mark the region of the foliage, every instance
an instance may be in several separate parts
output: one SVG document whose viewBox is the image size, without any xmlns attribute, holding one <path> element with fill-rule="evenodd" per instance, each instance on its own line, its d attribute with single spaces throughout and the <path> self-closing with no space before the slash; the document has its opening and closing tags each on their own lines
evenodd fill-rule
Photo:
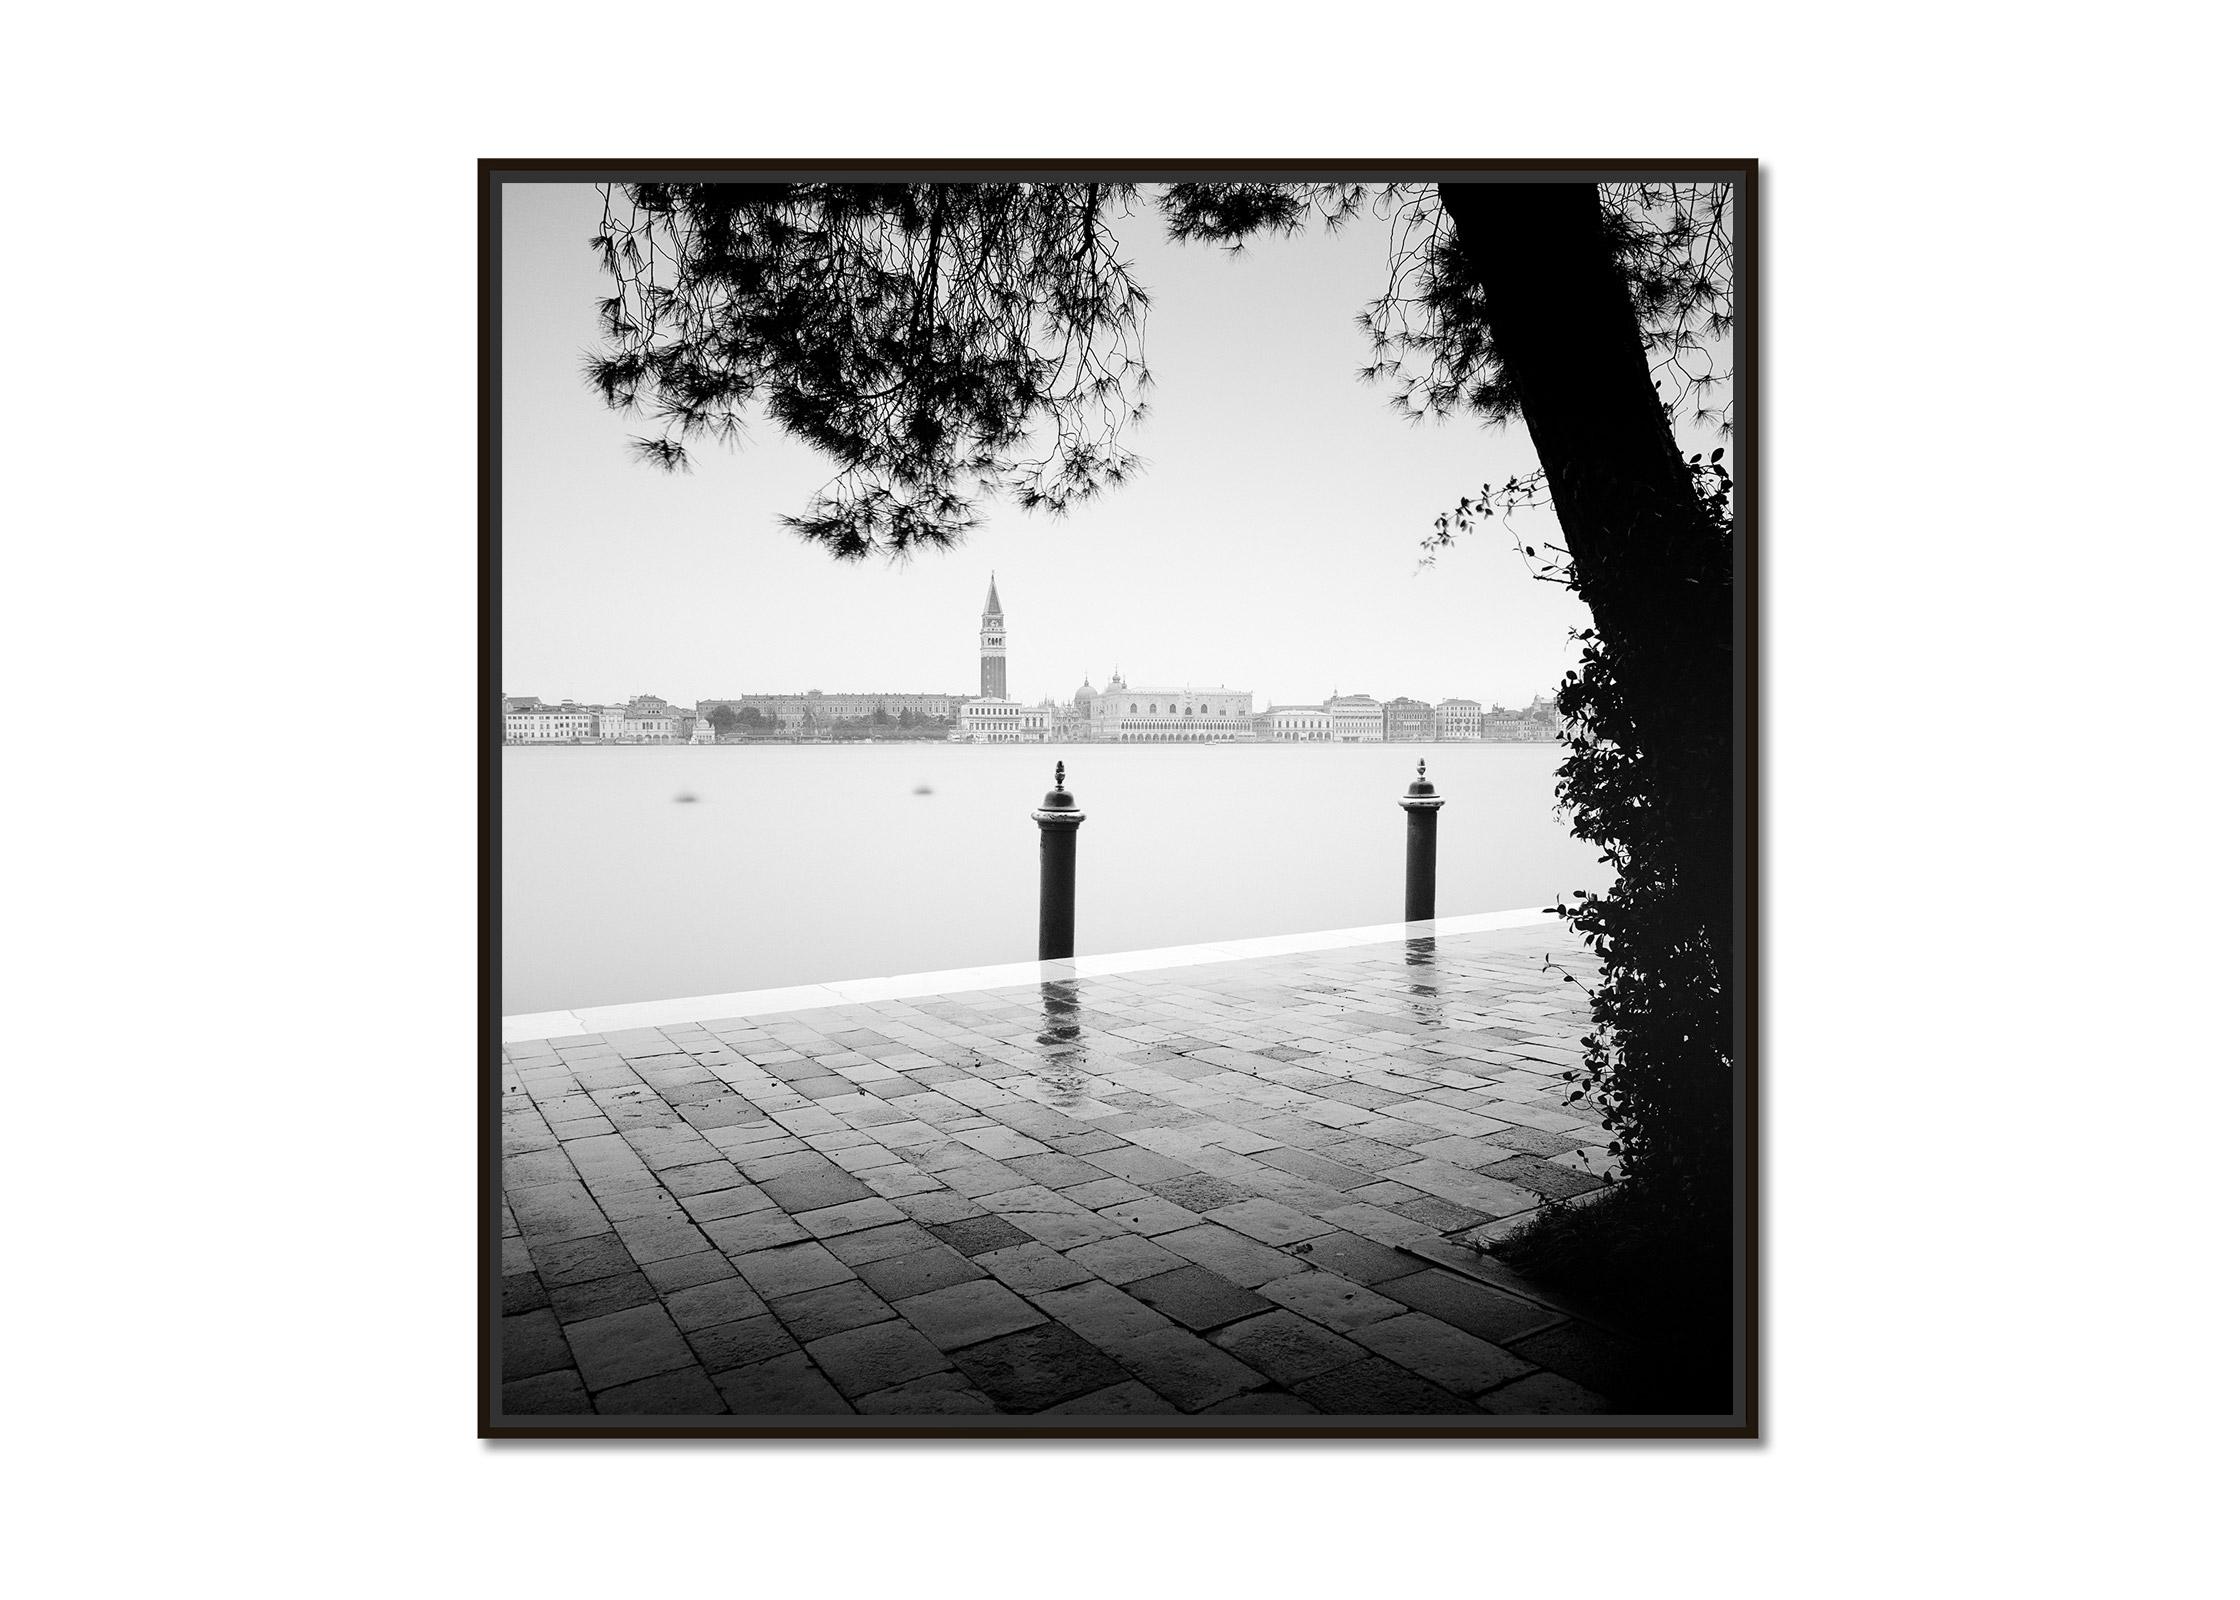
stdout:
<svg viewBox="0 0 2240 1600">
<path fill-rule="evenodd" d="M 994 497 L 1051 513 L 1123 483 L 1138 465 L 1123 439 L 1148 408 L 1141 325 L 1149 299 L 1119 254 L 1112 223 L 1135 209 L 1133 184 L 649 184 L 609 185 L 595 248 L 614 290 L 598 304 L 605 348 L 585 359 L 586 378 L 612 408 L 650 415 L 660 426 L 634 445 L 654 465 L 685 471 L 696 445 L 739 442 L 753 408 L 839 464 L 837 475 L 787 527 L 845 560 L 955 544 Z M 1251 237 L 1375 217 L 1390 232 L 1389 281 L 1360 317 L 1372 345 L 1363 378 L 1394 385 L 1394 403 L 1414 419 L 1468 411 L 1495 421 L 1515 416 L 1519 398 L 1489 334 L 1479 281 L 1432 184 L 1185 183 L 1166 186 L 1156 201 L 1170 236 L 1241 250 Z M 1726 426 L 1724 353 L 1733 285 L 1727 189 L 1719 184 L 1600 185 L 1602 222 L 1674 416 Z"/>
<path fill-rule="evenodd" d="M 1566 675 L 1556 697 L 1570 751 L 1558 770 L 1557 802 L 1615 872 L 1610 890 L 1574 893 L 1571 904 L 1554 908 L 1598 956 L 1603 973 L 1591 996 L 1591 1029 L 1570 1097 L 1598 1113 L 1624 1176 L 1706 1222 L 1726 1212 L 1732 1166 L 1732 920 L 1727 881 L 1705 847 L 1731 827 L 1733 795 L 1728 709 L 1723 702 L 1696 719 L 1700 737 L 1654 745 L 1647 729 L 1665 684 L 1619 671 L 1606 638 L 1592 627 L 1574 632 L 1582 647 L 1579 667 Z M 1689 554 L 1696 567 L 1685 578 L 1723 596 L 1731 591 L 1733 485 L 1721 449 L 1690 459 L 1690 476 L 1715 538 Z M 1515 535 L 1514 514 L 1547 504 L 1538 473 L 1464 500 L 1423 542 L 1430 554 L 1497 512 Z M 1518 542 L 1537 579 L 1576 588 L 1577 577 L 1563 546 Z M 1604 582 L 1625 581 L 1623 567 Z"/>
<path fill-rule="evenodd" d="M 1000 492 L 1023 507 L 1056 510 L 1122 482 L 1137 464 L 1119 438 L 1145 411 L 1139 320 L 1148 300 L 1117 253 L 1110 222 L 1131 205 L 1128 184 L 639 184 L 605 188 L 606 214 L 594 244 L 616 291 L 599 304 L 607 349 L 586 361 L 587 378 L 612 408 L 649 410 L 662 428 L 636 445 L 649 462 L 682 470 L 693 442 L 738 440 L 749 405 L 840 464 L 839 474 L 789 527 L 845 559 L 950 545 L 978 520 L 977 501 Z"/>
<path fill-rule="evenodd" d="M 1499 423 L 1519 415 L 1519 395 L 1492 339 L 1479 275 L 1462 246 L 1434 184 L 1197 184 L 1172 185 L 1161 200 L 1171 235 L 1240 249 L 1253 234 L 1293 234 L 1314 220 L 1333 230 L 1366 213 L 1388 229 L 1388 278 L 1384 289 L 1357 318 L 1373 354 L 1359 374 L 1366 381 L 1393 385 L 1393 405 L 1414 421 L 1468 412 Z M 1677 423 L 1731 431 L 1732 199 L 1726 183 L 1632 183 L 1598 185 L 1604 237 L 1630 298 L 1669 417 Z"/>
</svg>

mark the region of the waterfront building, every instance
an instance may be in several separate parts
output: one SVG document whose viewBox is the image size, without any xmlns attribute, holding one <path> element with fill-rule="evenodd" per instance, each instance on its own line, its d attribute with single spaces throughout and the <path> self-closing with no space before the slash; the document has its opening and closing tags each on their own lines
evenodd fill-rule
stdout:
<svg viewBox="0 0 2240 1600">
<path fill-rule="evenodd" d="M 1491 741 L 1512 742 L 1523 739 L 1525 720 L 1522 712 L 1494 704 L 1485 709 L 1481 717 L 1481 738 Z"/>
<path fill-rule="evenodd" d="M 745 694 L 729 699 L 697 701 L 696 715 L 709 717 L 719 706 L 728 707 L 736 718 L 752 709 L 763 723 L 785 733 L 828 731 L 838 723 L 868 720 L 881 712 L 897 722 L 907 710 L 915 721 L 953 721 L 961 696 L 917 692 L 827 694 L 817 689 L 795 694 Z"/>
<path fill-rule="evenodd" d="M 1276 742 L 1330 742 L 1332 738 L 1332 714 L 1325 705 L 1285 704 L 1270 707 L 1270 738 Z"/>
<path fill-rule="evenodd" d="M 1072 740 L 1086 740 L 1090 735 L 1090 727 L 1097 696 L 1096 692 L 1085 673 L 1083 682 L 1062 709 L 1056 736 Z"/>
<path fill-rule="evenodd" d="M 1479 740 L 1482 732 L 1482 709 L 1476 701 L 1464 698 L 1448 698 L 1440 702 L 1435 709 L 1438 728 L 1438 737 L 1442 740 Z"/>
<path fill-rule="evenodd" d="M 1233 742 L 1251 735 L 1252 692 L 1190 686 L 1129 686 L 1116 670 L 1104 692 L 1095 696 L 1089 707 L 1089 738 L 1102 742 Z"/>
<path fill-rule="evenodd" d="M 979 744 L 1024 742 L 1025 709 L 1009 699 L 978 698 L 962 702 L 958 709 L 957 727 L 950 736 L 953 741 Z"/>
<path fill-rule="evenodd" d="M 520 710 L 508 710 L 505 720 L 506 743 L 550 743 L 592 739 L 597 736 L 598 718 L 597 709 L 564 702 L 558 707 L 538 705 Z"/>
<path fill-rule="evenodd" d="M 1006 660 L 1006 635 L 1003 614 L 995 583 L 995 576 L 992 572 L 980 624 L 980 665 L 979 698 L 983 700 L 1007 701 Z"/>
<path fill-rule="evenodd" d="M 602 741 L 614 742 L 622 739 L 623 726 L 628 713 L 624 707 L 603 707 L 599 709 L 597 735 Z"/>
<path fill-rule="evenodd" d="M 1385 703 L 1383 707 L 1383 736 L 1386 742 L 1425 742 L 1437 739 L 1438 725 L 1432 705 L 1424 701 L 1403 695 Z"/>
<path fill-rule="evenodd" d="M 711 745 L 717 742 L 712 724 L 707 717 L 691 717 L 690 721 L 692 726 L 689 741 L 692 745 Z M 680 712 L 680 725 L 684 718 Z"/>
<path fill-rule="evenodd" d="M 1383 703 L 1367 695 L 1334 695 L 1324 704 L 1331 720 L 1331 742 L 1381 742 L 1384 737 Z"/>
</svg>

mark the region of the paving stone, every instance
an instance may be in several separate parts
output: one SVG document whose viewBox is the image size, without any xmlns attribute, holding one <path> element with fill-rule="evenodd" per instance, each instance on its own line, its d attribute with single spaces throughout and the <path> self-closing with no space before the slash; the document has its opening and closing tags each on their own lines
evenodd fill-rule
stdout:
<svg viewBox="0 0 2240 1600">
<path fill-rule="evenodd" d="M 767 1300 L 853 1279 L 856 1274 L 821 1245 L 814 1242 L 779 1246 L 733 1257 L 734 1266 L 753 1288 Z"/>
<path fill-rule="evenodd" d="M 1384 1416 L 1419 1414 L 1478 1414 L 1475 1406 L 1427 1380 L 1410 1373 L 1382 1357 L 1373 1356 L 1302 1382 L 1297 1392 L 1326 1414 Z"/>
<path fill-rule="evenodd" d="M 1106 1281 L 1123 1285 L 1187 1265 L 1186 1259 L 1149 1241 L 1129 1236 L 1082 1244 L 1066 1253 L 1066 1258 L 1079 1264 Z"/>
<path fill-rule="evenodd" d="M 796 1340 L 804 1344 L 837 1332 L 893 1318 L 892 1308 L 861 1282 L 848 1281 L 770 1300 L 770 1308 Z"/>
<path fill-rule="evenodd" d="M 1151 1237 L 1198 1225 L 1200 1218 L 1198 1214 L 1158 1196 L 1148 1196 L 1102 1209 L 1097 1213 L 1135 1235 Z"/>
<path fill-rule="evenodd" d="M 1293 1387 L 1302 1380 L 1362 1359 L 1363 1348 L 1288 1309 L 1278 1309 L 1219 1329 L 1209 1335 L 1210 1341 L 1280 1384 Z"/>
<path fill-rule="evenodd" d="M 1178 1413 L 1174 1405 L 1141 1382 L 1133 1379 L 1046 1408 L 1044 1415 L 1135 1415 L 1148 1414 L 1171 1415 Z"/>
<path fill-rule="evenodd" d="M 549 1296 L 541 1280 L 532 1272 L 520 1272 L 503 1277 L 501 1284 L 501 1314 L 511 1315 L 541 1308 L 549 1304 Z"/>
<path fill-rule="evenodd" d="M 1031 1236 L 1005 1217 L 994 1215 L 982 1215 L 958 1221 L 928 1225 L 927 1231 L 962 1255 L 974 1256 L 1030 1242 Z"/>
<path fill-rule="evenodd" d="M 652 1303 L 658 1296 L 643 1272 L 632 1272 L 585 1283 L 563 1285 L 551 1290 L 551 1307 L 563 1325 L 633 1306 Z"/>
<path fill-rule="evenodd" d="M 1401 1215 L 1423 1224 L 1443 1234 L 1450 1234 L 1474 1228 L 1496 1219 L 1495 1215 L 1454 1204 L 1435 1196 L 1426 1196 L 1420 1199 L 1403 1203 L 1392 1208 Z"/>
<path fill-rule="evenodd" d="M 805 1354 L 794 1353 L 721 1374 L 715 1383 L 731 1411 L 744 1417 L 772 1418 L 851 1412 L 849 1404 Z"/>
<path fill-rule="evenodd" d="M 884 1299 L 894 1302 L 984 1277 L 981 1267 L 944 1245 L 935 1243 L 915 1253 L 864 1264 L 856 1269 L 863 1283 Z"/>
<path fill-rule="evenodd" d="M 501 1373 L 505 1381 L 532 1377 L 559 1369 L 573 1368 L 573 1359 L 556 1316 L 547 1308 L 503 1318 L 500 1329 Z"/>
<path fill-rule="evenodd" d="M 1194 1412 L 1239 1393 L 1256 1388 L 1264 1381 L 1257 1372 L 1195 1335 L 1174 1327 L 1138 1335 L 1111 1348 L 1114 1358 L 1131 1373 L 1184 1412 Z"/>
<path fill-rule="evenodd" d="M 896 1319 L 843 1330 L 805 1343 L 804 1350 L 843 1395 L 854 1396 L 887 1389 L 951 1368 L 948 1358 L 919 1332 Z"/>
<path fill-rule="evenodd" d="M 757 1181 L 763 1192 L 790 1214 L 821 1210 L 859 1200 L 874 1198 L 873 1192 L 859 1180 L 818 1156 L 822 1170 L 795 1171 Z"/>
<path fill-rule="evenodd" d="M 887 1199 L 874 1197 L 800 1214 L 794 1219 L 815 1238 L 826 1239 L 906 1220 L 904 1214 Z"/>
<path fill-rule="evenodd" d="M 1255 1153 L 1254 1159 L 1290 1174 L 1342 1191 L 1349 1191 L 1378 1181 L 1375 1173 L 1323 1155 L 1281 1146 Z"/>
<path fill-rule="evenodd" d="M 945 1192 L 945 1187 L 937 1177 L 904 1165 L 897 1164 L 869 1169 L 862 1174 L 863 1182 L 879 1196 L 899 1202 L 912 1195 Z"/>
<path fill-rule="evenodd" d="M 734 1216 L 756 1213 L 775 1214 L 778 1207 L 756 1185 L 749 1183 L 726 1189 L 682 1197 L 678 1203 L 684 1214 L 701 1223 Z"/>
<path fill-rule="evenodd" d="M 855 1405 L 860 1413 L 878 1415 L 982 1415 L 998 1413 L 999 1408 L 990 1397 L 971 1385 L 959 1372 L 943 1372 L 856 1398 Z"/>
<path fill-rule="evenodd" d="M 694 1355 L 669 1317 L 659 1305 L 642 1305 L 571 1324 L 563 1330 L 577 1366 L 594 1395 L 607 1388 L 675 1368 L 696 1364 Z"/>
<path fill-rule="evenodd" d="M 1149 1192 L 1123 1179 L 1104 1175 L 1100 1172 L 1092 1181 L 1066 1186 L 1057 1191 L 1063 1198 L 1085 1209 L 1097 1210 L 1129 1200 L 1149 1198 Z"/>
<path fill-rule="evenodd" d="M 1574 1169 L 1557 1165 L 1534 1156 L 1519 1154 L 1480 1169 L 1484 1174 L 1516 1185 L 1554 1200 L 1567 1199 L 1580 1194 L 1598 1192 L 1607 1186 L 1599 1179 Z"/>
<path fill-rule="evenodd" d="M 774 1209 L 753 1214 L 709 1220 L 701 1225 L 704 1234 L 717 1250 L 727 1255 L 739 1256 L 808 1240 L 809 1234 L 792 1217 Z"/>
<path fill-rule="evenodd" d="M 1568 1415 L 1605 1413 L 1611 1408 L 1604 1397 L 1561 1375 L 1550 1372 L 1538 1372 L 1478 1397 L 1479 1409 L 1490 1413 L 1509 1415 Z"/>
<path fill-rule="evenodd" d="M 1054 1190 L 1061 1190 L 1094 1183 L 1114 1183 L 1123 1181 L 1075 1156 L 1053 1152 L 1010 1158 L 1006 1164 L 1028 1181 Z"/>
<path fill-rule="evenodd" d="M 986 1214 L 985 1210 L 964 1197 L 945 1190 L 938 1190 L 924 1194 L 898 1198 L 895 1203 L 909 1216 L 928 1228 L 937 1223 L 952 1222 Z"/>
<path fill-rule="evenodd" d="M 1269 1301 L 1202 1267 L 1193 1265 L 1125 1284 L 1124 1291 L 1189 1329 L 1206 1330 L 1271 1308 Z"/>
<path fill-rule="evenodd" d="M 1161 1181 L 1191 1176 L 1192 1169 L 1181 1162 L 1129 1144 L 1114 1149 L 1087 1153 L 1076 1151 L 1088 1163 L 1158 1194 Z"/>
<path fill-rule="evenodd" d="M 1208 1212 L 1203 1220 L 1208 1223 L 1217 1223 L 1266 1244 L 1287 1246 L 1336 1231 L 1329 1224 L 1273 1200 L 1258 1197 Z"/>
<path fill-rule="evenodd" d="M 550 1243 L 530 1242 L 530 1249 L 540 1277 L 549 1287 L 607 1277 L 634 1270 L 637 1266 L 618 1236 L 609 1231 L 598 1235 Z"/>
<path fill-rule="evenodd" d="M 572 1367 L 502 1384 L 499 1410 L 503 1416 L 519 1416 L 591 1413 L 593 1409 L 589 1395 L 577 1373 Z"/>
<path fill-rule="evenodd" d="M 1028 1212 L 1016 1214 L 1012 1219 L 1021 1229 L 1046 1246 L 1063 1252 L 1097 1240 L 1119 1237 L 1126 1231 L 1120 1224 L 1078 1207 L 1061 1212 Z"/>
<path fill-rule="evenodd" d="M 1093 1154 L 1127 1147 L 1127 1142 L 1111 1134 L 1092 1130 L 1075 1134 L 1051 1135 L 1048 1141 L 1058 1151 L 1086 1159 Z"/>
<path fill-rule="evenodd" d="M 734 1275 L 722 1279 L 679 1289 L 664 1296 L 664 1302 L 672 1319 L 680 1329 L 688 1334 L 694 1330 L 766 1313 L 767 1305 L 743 1280 Z"/>
<path fill-rule="evenodd" d="M 1489 1342 L 1506 1345 L 1520 1335 L 1558 1320 L 1555 1314 L 1538 1305 L 1436 1268 L 1409 1276 L 1390 1280 L 1380 1285 L 1377 1292 Z M 1550 1365 L 1554 1363 L 1535 1360 L 1535 1364 Z"/>
<path fill-rule="evenodd" d="M 1045 1319 L 1039 1310 L 993 1280 L 982 1279 L 895 1301 L 893 1306 L 939 1347 L 953 1351 L 1037 1324 Z"/>
<path fill-rule="evenodd" d="M 660 1173 L 663 1185 L 676 1195 L 690 1195 L 734 1188 L 745 1181 L 736 1167 L 726 1160 L 714 1159 L 669 1169 Z"/>
<path fill-rule="evenodd" d="M 1272 1280 L 1260 1289 L 1269 1298 L 1319 1324 L 1346 1333 L 1385 1318 L 1402 1314 L 1407 1307 L 1335 1273 L 1312 1270 Z"/>
<path fill-rule="evenodd" d="M 1066 1324 L 1100 1347 L 1110 1349 L 1122 1341 L 1171 1326 L 1166 1317 L 1145 1302 L 1105 1282 L 1092 1278 L 1085 1282 L 1033 1295 L 1033 1303 L 1054 1319 Z"/>
<path fill-rule="evenodd" d="M 639 1266 L 701 1252 L 708 1248 L 708 1240 L 689 1222 L 674 1218 L 617 1219 L 615 1231 Z"/>
<path fill-rule="evenodd" d="M 1091 1279 L 1092 1274 L 1073 1260 L 1037 1242 L 1030 1240 L 1010 1248 L 994 1251 L 974 1258 L 975 1264 L 1014 1291 L 1023 1295 L 1059 1289 Z"/>
<path fill-rule="evenodd" d="M 1501 1130 L 1487 1136 L 1489 1143 L 1515 1151 L 1546 1158 L 1567 1154 L 1581 1147 L 1582 1139 L 1578 1137 L 1554 1134 L 1537 1129 L 1519 1126 Z"/>
<path fill-rule="evenodd" d="M 600 1391 L 594 1398 L 598 1413 L 614 1415 L 723 1415 L 728 1408 L 708 1375 L 695 1366 L 666 1372 Z"/>
<path fill-rule="evenodd" d="M 663 1293 L 697 1284 L 735 1276 L 734 1270 L 726 1256 L 712 1250 L 706 1250 L 694 1255 L 679 1257 L 647 1265 L 644 1269 L 645 1276 L 657 1291 Z"/>
<path fill-rule="evenodd" d="M 1533 1364 L 1422 1312 L 1412 1312 L 1362 1327 L 1352 1335 L 1360 1343 L 1397 1364 L 1460 1395 L 1473 1396 L 1530 1372 Z"/>
<path fill-rule="evenodd" d="M 826 1247 L 840 1260 L 854 1266 L 910 1254 L 933 1247 L 939 1241 L 923 1227 L 907 1219 L 860 1232 L 839 1236 L 826 1241 Z"/>
<path fill-rule="evenodd" d="M 1047 1153 L 1047 1148 L 1041 1142 L 1009 1128 L 1001 1126 L 960 1131 L 956 1136 L 958 1141 L 993 1159 L 1015 1158 Z"/>
<path fill-rule="evenodd" d="M 1206 1224 L 1164 1235 L 1158 1241 L 1162 1247 L 1215 1272 L 1241 1287 L 1256 1288 L 1279 1276 L 1305 1270 L 1305 1264 L 1298 1256 L 1274 1249 L 1215 1224 Z"/>
<path fill-rule="evenodd" d="M 1116 1361 L 1067 1327 L 1046 1321 L 1042 1325 L 955 1351 L 952 1357 L 963 1374 L 1007 1413 L 1040 1412 L 1071 1399 L 1127 1381 L 1129 1374 Z"/>
<path fill-rule="evenodd" d="M 761 1315 L 687 1332 L 686 1339 L 707 1372 L 718 1373 L 740 1366 L 756 1364 L 793 1351 L 799 1346 L 774 1316 Z"/>
<path fill-rule="evenodd" d="M 1335 1272 L 1358 1283 L 1371 1285 L 1422 1270 L 1424 1263 L 1388 1247 L 1343 1231 L 1336 1231 L 1307 1241 L 1298 1253 L 1301 1260 L 1318 1269 Z"/>
<path fill-rule="evenodd" d="M 1258 1391 L 1233 1397 L 1206 1408 L 1202 1414 L 1209 1416 L 1248 1415 L 1320 1415 L 1315 1406 L 1298 1395 L 1276 1391 Z"/>
</svg>

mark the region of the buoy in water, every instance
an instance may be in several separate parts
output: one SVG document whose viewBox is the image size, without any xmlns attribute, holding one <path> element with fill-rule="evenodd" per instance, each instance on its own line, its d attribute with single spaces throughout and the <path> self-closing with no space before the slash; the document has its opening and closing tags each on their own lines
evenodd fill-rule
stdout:
<svg viewBox="0 0 2240 1600">
<path fill-rule="evenodd" d="M 681 791 L 674 797 L 675 803 L 696 803 L 698 799 L 697 795 L 689 791 Z"/>
<path fill-rule="evenodd" d="M 930 785 L 921 784 L 914 787 L 912 793 L 915 795 L 930 795 L 934 792 Z"/>
</svg>

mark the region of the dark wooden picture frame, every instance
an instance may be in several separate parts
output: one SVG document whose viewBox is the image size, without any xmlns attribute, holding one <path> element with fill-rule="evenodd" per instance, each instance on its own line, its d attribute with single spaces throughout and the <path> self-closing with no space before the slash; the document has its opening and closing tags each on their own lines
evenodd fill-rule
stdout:
<svg viewBox="0 0 2240 1600">
<path fill-rule="evenodd" d="M 1760 1134 L 1759 562 L 1762 536 L 1760 188 L 1755 160 L 1151 161 L 878 162 L 489 159 L 478 165 L 479 448 L 479 1011 L 475 1070 L 478 1434 L 486 1439 L 703 1438 L 1601 1438 L 1755 1439 L 1760 1430 Z M 502 1410 L 505 1303 L 503 1181 L 506 1156 L 501 1023 L 500 754 L 503 742 L 501 503 L 501 200 L 509 183 L 711 181 L 730 176 L 755 181 L 1057 181 L 1090 177 L 1147 182 L 1180 179 L 1559 182 L 1692 181 L 1733 185 L 1733 762 L 1734 962 L 1728 1021 L 1733 1031 L 1732 1405 L 1719 1412 L 1440 1416 L 874 1416 L 795 1417 L 508 1414 Z M 1531 1286 L 1510 1275 L 1508 1288 L 1525 1293 Z"/>
</svg>

